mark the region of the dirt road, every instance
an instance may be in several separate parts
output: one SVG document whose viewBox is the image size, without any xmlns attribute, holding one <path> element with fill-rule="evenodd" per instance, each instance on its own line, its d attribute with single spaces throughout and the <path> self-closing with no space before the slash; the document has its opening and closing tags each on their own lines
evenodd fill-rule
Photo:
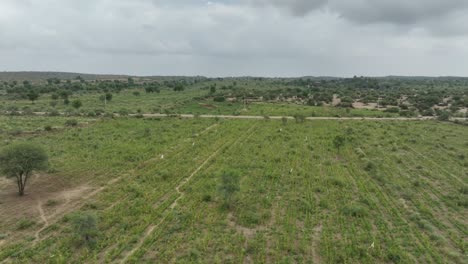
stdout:
<svg viewBox="0 0 468 264">
<path fill-rule="evenodd" d="M 192 118 L 212 118 L 235 119 L 250 119 L 254 120 L 275 119 L 275 120 L 284 118 L 291 119 L 296 119 L 292 116 L 264 116 L 230 115 L 207 115 L 179 114 L 174 114 L 172 115 L 156 113 L 147 113 L 141 115 L 146 118 L 157 117 L 169 117 Z M 305 120 L 360 120 L 383 121 L 416 121 L 431 120 L 435 120 L 438 118 L 434 116 L 426 116 L 422 117 L 414 117 L 410 118 L 404 117 L 388 117 L 384 118 L 372 117 L 305 117 Z M 462 121 L 468 121 L 468 118 L 452 118 L 449 120 L 453 121 L 457 120 Z M 34 112 L 33 115 L 43 116 L 47 114 L 46 112 Z M 128 116 L 137 116 L 137 114 L 131 114 Z M 119 116 L 118 114 L 114 114 L 114 116 Z M 61 115 L 65 115 L 62 112 Z"/>
</svg>

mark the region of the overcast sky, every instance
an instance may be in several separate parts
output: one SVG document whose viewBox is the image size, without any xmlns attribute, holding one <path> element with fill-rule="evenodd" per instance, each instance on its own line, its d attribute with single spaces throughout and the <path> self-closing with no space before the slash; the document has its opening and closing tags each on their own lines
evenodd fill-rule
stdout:
<svg viewBox="0 0 468 264">
<path fill-rule="evenodd" d="M 371 76 L 394 75 L 449 75 L 468 76 L 468 0 L 214 0 L 210 1 L 192 0 L 0 0 L 0 71 L 63 71 L 89 73 L 108 73 L 142 75 L 267 76 L 341 76 L 364 75 Z"/>
</svg>

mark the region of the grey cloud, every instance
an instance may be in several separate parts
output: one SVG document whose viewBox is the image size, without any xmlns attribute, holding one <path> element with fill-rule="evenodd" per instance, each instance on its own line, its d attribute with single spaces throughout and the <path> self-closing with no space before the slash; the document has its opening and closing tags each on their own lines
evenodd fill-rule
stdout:
<svg viewBox="0 0 468 264">
<path fill-rule="evenodd" d="M 344 1 L 336 0 L 330 0 L 328 5 L 331 10 L 336 12 L 345 18 L 360 23 L 379 23 L 412 24 L 437 18 L 441 18 L 448 15 L 457 10 L 468 8 L 468 1 L 464 0 L 377 0 L 348 0 Z"/>
<path fill-rule="evenodd" d="M 320 0 L 312 1 L 290 0 L 210 0 L 165 0 L 0 0 L 0 70 L 50 70 L 109 73 L 224 76 L 231 75 L 297 76 L 304 75 L 384 75 L 388 74 L 447 75 L 466 75 L 468 56 L 467 18 L 463 3 L 458 1 L 445 1 L 445 6 L 432 0 L 413 0 L 414 5 L 398 0 L 379 1 L 361 0 Z"/>
<path fill-rule="evenodd" d="M 256 6 L 271 6 L 280 8 L 285 9 L 292 13 L 293 15 L 302 16 L 306 15 L 311 11 L 324 6 L 329 0 L 248 0 L 249 3 Z"/>
<path fill-rule="evenodd" d="M 404 30 L 410 30 L 420 28 L 424 29 L 433 34 L 441 35 L 468 34 L 468 30 L 466 21 L 466 14 L 468 14 L 468 0 L 270 0 L 247 0 L 251 5 L 258 6 L 272 6 L 297 16 L 303 17 L 308 15 L 312 12 L 318 10 L 335 14 L 339 17 L 353 23 L 364 25 L 371 24 L 389 24 L 399 27 Z"/>
<path fill-rule="evenodd" d="M 468 1 L 464 0 L 246 0 L 251 4 L 258 6 L 272 6 L 289 11 L 298 16 L 303 16 L 317 9 L 325 8 L 331 12 L 337 13 L 340 16 L 354 22 L 363 23 L 381 23 L 410 24 L 431 19 L 444 17 L 456 11 L 468 9 Z"/>
</svg>

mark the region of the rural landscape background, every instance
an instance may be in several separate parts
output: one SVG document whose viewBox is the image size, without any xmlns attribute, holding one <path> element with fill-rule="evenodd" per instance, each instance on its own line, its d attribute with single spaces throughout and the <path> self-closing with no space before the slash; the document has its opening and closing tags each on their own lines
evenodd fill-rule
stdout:
<svg viewBox="0 0 468 264">
<path fill-rule="evenodd" d="M 33 143 L 45 149 L 49 157 L 49 169 L 34 172 L 22 197 L 18 196 L 14 181 L 7 178 L 1 182 L 0 260 L 7 262 L 159 262 L 304 263 L 447 262 L 464 263 L 466 259 L 468 149 L 467 108 L 468 79 L 416 77 L 350 78 L 270 78 L 142 77 L 76 74 L 72 73 L 10 72 L 1 74 L 0 135 L 2 149 L 19 142 Z M 84 221 L 85 227 L 77 225 L 76 221 Z"/>
<path fill-rule="evenodd" d="M 73 0 L 0 0 L 0 264 L 7 263 L 322 263 L 468 263 L 468 0 Z"/>
</svg>

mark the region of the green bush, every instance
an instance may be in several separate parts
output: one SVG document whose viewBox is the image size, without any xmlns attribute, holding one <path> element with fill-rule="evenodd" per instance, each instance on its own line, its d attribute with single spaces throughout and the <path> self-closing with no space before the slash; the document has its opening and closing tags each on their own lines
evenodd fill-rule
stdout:
<svg viewBox="0 0 468 264">
<path fill-rule="evenodd" d="M 75 213 L 75 214 L 71 216 L 72 225 L 75 236 L 76 241 L 78 246 L 85 245 L 89 247 L 93 247 L 96 245 L 96 241 L 98 233 L 97 224 L 97 218 L 94 213 L 86 212 Z"/>
<path fill-rule="evenodd" d="M 36 224 L 36 222 L 30 219 L 28 219 L 24 218 L 26 219 L 22 219 L 17 223 L 16 228 L 18 230 L 24 230 L 30 227 L 31 227 Z"/>
<path fill-rule="evenodd" d="M 346 206 L 342 209 L 343 214 L 354 217 L 364 217 L 368 215 L 368 209 L 361 205 L 355 204 Z"/>
<path fill-rule="evenodd" d="M 70 119 L 65 122 L 65 126 L 73 127 L 78 125 L 78 121 L 74 119 Z"/>
</svg>

